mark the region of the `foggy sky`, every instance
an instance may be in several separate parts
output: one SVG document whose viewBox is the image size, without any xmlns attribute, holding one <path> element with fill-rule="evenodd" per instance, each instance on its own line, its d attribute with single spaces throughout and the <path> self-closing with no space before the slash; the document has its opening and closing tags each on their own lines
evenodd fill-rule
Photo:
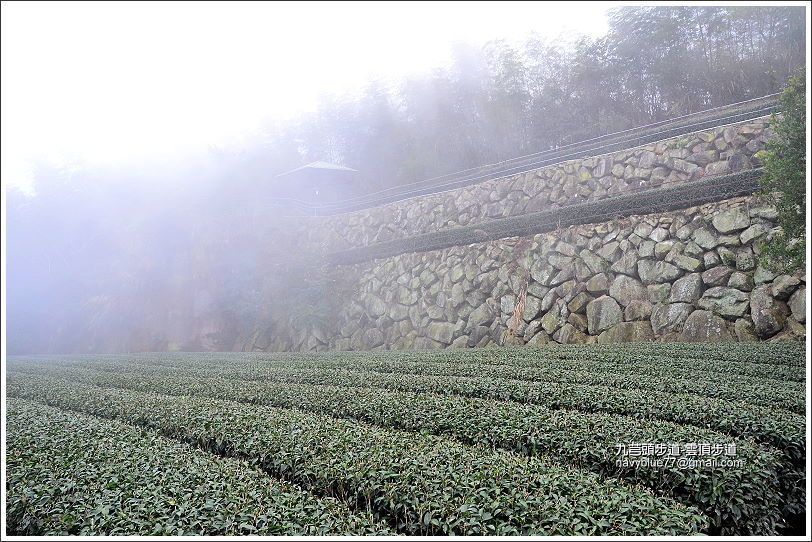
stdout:
<svg viewBox="0 0 812 542">
<path fill-rule="evenodd" d="M 2 176 L 6 185 L 31 191 L 31 157 L 37 155 L 62 161 L 81 160 L 106 164 L 162 158 L 213 143 L 239 145 L 266 117 L 290 117 L 315 106 L 320 94 L 354 91 L 371 78 L 393 81 L 408 74 L 447 64 L 453 42 L 464 41 L 479 45 L 491 39 L 524 40 L 530 31 L 568 41 L 580 34 L 597 35 L 606 31 L 605 12 L 614 3 L 488 2 L 384 2 L 304 2 L 98 3 L 20 3 L 2 4 Z"/>
</svg>

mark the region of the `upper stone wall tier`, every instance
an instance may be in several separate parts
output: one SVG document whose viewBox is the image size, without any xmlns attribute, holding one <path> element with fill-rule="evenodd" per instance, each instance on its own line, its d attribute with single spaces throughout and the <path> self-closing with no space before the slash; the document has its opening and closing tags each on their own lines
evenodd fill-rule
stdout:
<svg viewBox="0 0 812 542">
<path fill-rule="evenodd" d="M 763 118 L 717 128 L 601 156 L 569 161 L 516 175 L 492 180 L 439 194 L 423 196 L 324 219 L 323 227 L 312 229 L 310 241 L 330 251 L 348 249 L 439 230 L 469 225 L 500 218 L 545 210 L 659 186 L 668 183 L 680 183 L 751 168 L 760 165 L 754 155 L 764 148 L 766 139 L 770 136 L 769 119 Z"/>
</svg>

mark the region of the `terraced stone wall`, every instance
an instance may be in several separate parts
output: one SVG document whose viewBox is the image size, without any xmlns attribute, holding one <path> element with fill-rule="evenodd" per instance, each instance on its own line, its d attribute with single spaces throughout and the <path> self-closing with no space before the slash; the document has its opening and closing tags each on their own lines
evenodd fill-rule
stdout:
<svg viewBox="0 0 812 542">
<path fill-rule="evenodd" d="M 472 225 L 494 219 L 550 209 L 656 187 L 666 184 L 680 183 L 751 168 L 760 165 L 754 154 L 764 148 L 765 141 L 771 134 L 766 117 L 641 146 L 629 150 L 564 162 L 516 175 L 490 180 L 471 186 L 388 204 L 373 208 L 327 218 L 319 222 L 320 228 L 309 228 L 311 243 L 335 251 L 461 226 Z"/>
<path fill-rule="evenodd" d="M 356 292 L 342 300 L 338 314 L 298 330 L 278 324 L 275 329 L 259 329 L 240 346 L 245 350 L 316 350 L 425 349 L 520 344 L 664 341 L 728 341 L 797 340 L 805 335 L 805 276 L 779 276 L 756 264 L 761 245 L 775 235 L 776 211 L 754 195 L 668 212 L 568 228 L 528 237 L 504 239 L 428 252 L 407 254 L 339 268 Z"/>
</svg>

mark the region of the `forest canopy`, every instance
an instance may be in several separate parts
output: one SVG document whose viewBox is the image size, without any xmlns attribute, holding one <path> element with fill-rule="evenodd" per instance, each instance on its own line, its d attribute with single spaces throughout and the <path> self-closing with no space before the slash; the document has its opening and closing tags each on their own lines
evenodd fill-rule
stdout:
<svg viewBox="0 0 812 542">
<path fill-rule="evenodd" d="M 805 65 L 803 7 L 622 7 L 609 11 L 609 31 L 603 38 L 576 38 L 568 45 L 533 35 L 521 45 L 511 45 L 506 40 L 491 42 L 480 48 L 457 43 L 451 66 L 389 86 L 379 81 L 369 82 L 358 96 L 325 97 L 319 109 L 293 123 L 268 128 L 280 160 L 292 158 L 283 150 L 295 140 L 302 162 L 323 159 L 357 168 L 369 189 L 378 189 L 503 160 L 635 126 L 779 92 L 795 68 Z M 259 160 L 268 148 L 258 148 L 251 154 Z"/>
</svg>

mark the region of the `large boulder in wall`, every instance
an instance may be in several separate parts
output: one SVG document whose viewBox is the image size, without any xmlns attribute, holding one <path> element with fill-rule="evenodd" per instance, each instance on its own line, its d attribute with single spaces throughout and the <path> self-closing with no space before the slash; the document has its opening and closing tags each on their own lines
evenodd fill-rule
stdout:
<svg viewBox="0 0 812 542">
<path fill-rule="evenodd" d="M 783 329 L 786 322 L 786 316 L 788 312 L 788 308 L 783 302 L 773 299 L 771 293 L 770 286 L 762 285 L 752 291 L 750 299 L 750 305 L 751 317 L 753 321 L 757 335 L 762 339 L 766 339 L 775 335 Z"/>
<path fill-rule="evenodd" d="M 619 323 L 610 329 L 604 332 L 598 337 L 597 342 L 601 344 L 637 342 L 650 342 L 654 340 L 654 334 L 650 323 L 645 321 L 638 321 L 634 322 L 623 322 Z"/>
<path fill-rule="evenodd" d="M 609 329 L 623 320 L 623 314 L 620 306 L 614 298 L 607 296 L 602 296 L 588 303 L 586 310 L 588 328 L 590 335 L 596 335 L 602 331 Z"/>
<path fill-rule="evenodd" d="M 684 324 L 681 336 L 681 340 L 688 342 L 726 342 L 734 340 L 727 327 L 724 319 L 706 310 L 696 310 L 689 315 Z"/>
</svg>

